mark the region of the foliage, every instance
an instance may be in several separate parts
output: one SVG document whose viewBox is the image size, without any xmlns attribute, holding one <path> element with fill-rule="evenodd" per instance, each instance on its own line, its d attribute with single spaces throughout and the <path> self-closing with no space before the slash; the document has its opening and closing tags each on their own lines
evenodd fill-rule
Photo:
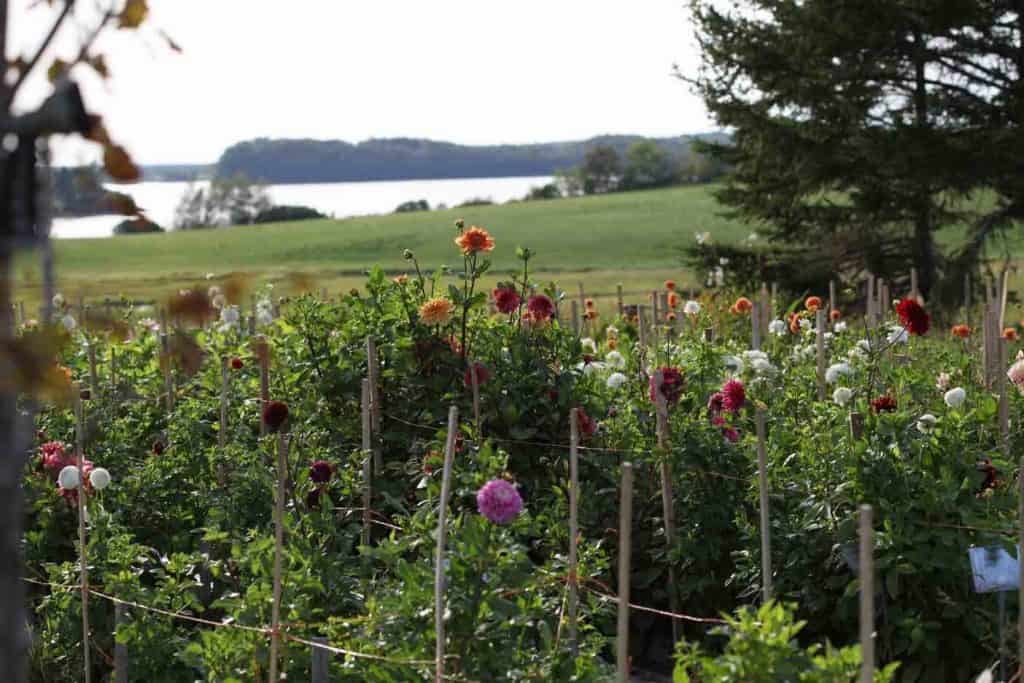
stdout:
<svg viewBox="0 0 1024 683">
<path fill-rule="evenodd" d="M 326 216 L 314 208 L 303 206 L 277 205 L 261 210 L 254 218 L 252 223 L 259 224 L 321 219 Z"/>
<path fill-rule="evenodd" d="M 253 223 L 258 216 L 271 208 L 271 202 L 266 190 L 261 184 L 251 181 L 247 176 L 240 174 L 229 178 L 214 178 L 207 187 L 189 186 L 183 195 L 175 212 L 174 226 L 178 230 L 190 230 L 228 225 L 245 225 Z"/>
<path fill-rule="evenodd" d="M 408 213 L 420 211 L 429 211 L 430 209 L 429 203 L 424 198 L 419 200 L 409 200 L 398 205 L 395 210 L 395 213 Z"/>
<path fill-rule="evenodd" d="M 164 233 L 164 229 L 154 222 L 142 217 L 135 217 L 137 218 L 127 219 L 117 224 L 113 230 L 113 235 L 125 235 L 155 233 Z"/>
</svg>

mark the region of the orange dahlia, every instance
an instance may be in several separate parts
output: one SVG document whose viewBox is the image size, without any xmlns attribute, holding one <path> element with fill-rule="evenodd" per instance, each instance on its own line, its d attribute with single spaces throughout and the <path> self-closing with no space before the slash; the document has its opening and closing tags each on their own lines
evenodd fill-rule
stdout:
<svg viewBox="0 0 1024 683">
<path fill-rule="evenodd" d="M 674 280 L 665 280 L 664 285 L 665 289 L 669 290 L 670 292 L 675 290 L 676 286 L 676 284 Z"/>
<path fill-rule="evenodd" d="M 473 226 L 461 234 L 455 239 L 455 243 L 459 246 L 462 252 L 467 255 L 473 253 L 482 251 L 487 252 L 493 250 L 495 244 L 493 239 L 485 229 L 475 226 Z"/>
<path fill-rule="evenodd" d="M 959 324 L 952 327 L 951 331 L 952 335 L 959 338 L 964 339 L 968 338 L 970 335 L 972 330 L 968 325 L 964 324 Z"/>
<path fill-rule="evenodd" d="M 679 301 L 679 296 L 674 292 L 670 292 L 667 298 L 667 302 L 669 307 L 674 309 L 674 308 L 678 307 Z"/>
<path fill-rule="evenodd" d="M 734 307 L 737 313 L 745 313 L 751 311 L 753 307 L 751 300 L 745 297 L 739 297 L 734 304 Z"/>
<path fill-rule="evenodd" d="M 588 309 L 584 314 L 586 319 L 591 320 L 596 320 L 599 316 L 598 312 L 594 309 Z"/>
<path fill-rule="evenodd" d="M 817 296 L 811 296 L 806 299 L 805 304 L 806 309 L 811 312 L 814 312 L 821 308 L 822 302 L 821 298 Z"/>
<path fill-rule="evenodd" d="M 834 322 L 840 320 L 842 316 L 840 309 L 832 309 L 829 314 L 830 320 Z"/>
<path fill-rule="evenodd" d="M 591 298 L 587 298 L 584 302 L 585 309 L 589 310 L 594 309 L 595 305 L 595 301 Z"/>
<path fill-rule="evenodd" d="M 393 279 L 396 284 L 401 285 L 407 283 L 409 279 L 407 274 L 400 274 Z"/>
<path fill-rule="evenodd" d="M 1003 330 L 1002 336 L 1004 340 L 1013 342 L 1019 340 L 1019 335 L 1016 329 L 1012 327 L 1008 327 Z"/>
<path fill-rule="evenodd" d="M 455 308 L 454 304 L 450 301 L 444 298 L 433 298 L 422 304 L 419 310 L 420 317 L 423 322 L 428 325 L 442 325 L 449 321 Z"/>
<path fill-rule="evenodd" d="M 609 338 L 606 343 L 608 350 L 616 350 L 618 343 L 617 339 Z"/>
</svg>

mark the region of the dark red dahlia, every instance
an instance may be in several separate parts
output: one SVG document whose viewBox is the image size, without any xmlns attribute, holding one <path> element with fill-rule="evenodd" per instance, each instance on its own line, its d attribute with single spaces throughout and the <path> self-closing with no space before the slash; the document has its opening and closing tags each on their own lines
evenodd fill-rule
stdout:
<svg viewBox="0 0 1024 683">
<path fill-rule="evenodd" d="M 745 402 L 745 389 L 743 383 L 738 380 L 733 379 L 726 382 L 722 389 L 723 401 L 723 406 L 726 411 L 733 413 L 738 412 L 743 406 Z"/>
<path fill-rule="evenodd" d="M 310 465 L 309 474 L 311 480 L 316 483 L 325 483 L 329 481 L 333 473 L 333 468 L 331 464 L 326 461 L 320 460 L 314 462 Z"/>
<path fill-rule="evenodd" d="M 724 394 L 720 391 L 719 391 L 712 394 L 709 398 L 707 408 L 710 415 L 715 416 L 724 410 L 724 403 L 725 399 Z"/>
<path fill-rule="evenodd" d="M 309 508 L 317 508 L 319 505 L 320 497 L 321 493 L 320 489 L 316 488 L 311 490 L 307 493 L 306 500 L 306 506 Z"/>
<path fill-rule="evenodd" d="M 512 287 L 498 287 L 491 292 L 494 299 L 497 310 L 502 313 L 508 314 L 517 310 L 521 302 L 521 298 L 517 291 Z"/>
<path fill-rule="evenodd" d="M 598 428 L 598 424 L 596 420 L 588 415 L 587 414 L 582 407 L 577 409 L 578 426 L 580 435 L 583 439 L 588 438 L 594 435 Z"/>
<path fill-rule="evenodd" d="M 152 453 L 157 456 L 161 455 L 164 451 L 165 447 L 164 443 L 160 440 L 155 440 L 152 445 Z"/>
<path fill-rule="evenodd" d="M 481 386 L 490 379 L 490 372 L 486 365 L 479 362 L 475 362 L 472 367 L 472 371 L 476 376 L 477 385 Z M 464 373 L 463 380 L 466 388 L 472 388 L 473 380 L 473 375 L 470 368 L 467 368 Z"/>
<path fill-rule="evenodd" d="M 896 410 L 897 406 L 895 399 L 887 394 L 871 401 L 871 405 L 875 413 L 888 412 L 892 412 Z"/>
<path fill-rule="evenodd" d="M 662 377 L 661 393 L 667 404 L 672 405 L 676 403 L 680 400 L 685 384 L 685 379 L 680 369 L 673 367 L 662 367 L 660 370 Z M 649 388 L 650 400 L 654 403 L 658 403 L 657 399 L 655 381 L 656 373 L 651 376 L 649 383 Z"/>
<path fill-rule="evenodd" d="M 896 305 L 896 311 L 900 319 L 902 325 L 912 334 L 919 335 L 923 335 L 928 332 L 930 325 L 930 316 L 920 304 L 915 300 L 911 298 L 904 298 Z"/>
<path fill-rule="evenodd" d="M 286 403 L 279 401 L 269 401 L 264 407 L 262 413 L 262 418 L 265 424 L 273 431 L 278 431 L 287 420 L 289 416 L 289 410 Z"/>
<path fill-rule="evenodd" d="M 535 295 L 528 298 L 527 308 L 532 317 L 536 320 L 547 320 L 551 318 L 554 312 L 554 305 L 550 298 L 544 295 Z"/>
<path fill-rule="evenodd" d="M 243 367 L 243 361 L 237 357 L 233 357 L 230 362 L 231 368 L 235 370 L 241 370 Z"/>
</svg>

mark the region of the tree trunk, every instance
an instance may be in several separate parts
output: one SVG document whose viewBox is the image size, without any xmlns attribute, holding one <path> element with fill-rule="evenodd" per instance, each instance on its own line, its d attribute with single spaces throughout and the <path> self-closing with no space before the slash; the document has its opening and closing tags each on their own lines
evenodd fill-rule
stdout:
<svg viewBox="0 0 1024 683">
<path fill-rule="evenodd" d="M 932 192 L 927 177 L 922 179 L 914 209 L 913 260 L 918 272 L 918 284 L 921 295 L 927 297 L 936 279 L 936 267 L 935 248 L 932 232 L 933 228 L 932 211 Z M 927 58 L 925 40 L 920 31 L 914 31 L 915 56 L 914 123 L 921 136 L 917 143 L 922 144 L 930 125 L 928 115 L 928 97 L 926 81 L 926 64 Z"/>
</svg>

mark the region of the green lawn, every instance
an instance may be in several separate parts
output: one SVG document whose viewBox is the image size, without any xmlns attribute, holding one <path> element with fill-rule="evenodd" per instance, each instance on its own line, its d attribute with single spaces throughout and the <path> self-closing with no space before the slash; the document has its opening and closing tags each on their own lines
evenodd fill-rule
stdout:
<svg viewBox="0 0 1024 683">
<path fill-rule="evenodd" d="M 424 268 L 459 263 L 453 221 L 459 217 L 488 229 L 498 243 L 492 255 L 495 277 L 518 267 L 514 248 L 525 245 L 537 253 L 532 268 L 543 278 L 554 279 L 573 292 L 577 281 L 585 281 L 588 293 L 612 295 L 619 281 L 631 292 L 654 288 L 666 277 L 689 281 L 680 264 L 680 247 L 693 241 L 695 231 L 709 231 L 717 239 L 727 241 L 747 236 L 751 228 L 723 219 L 707 187 L 682 187 L 654 191 L 430 212 L 162 234 L 55 241 L 59 290 L 72 299 L 81 295 L 92 300 L 124 294 L 142 300 L 163 298 L 171 291 L 203 279 L 206 274 L 245 273 L 255 282 L 285 280 L 290 273 L 306 273 L 320 286 L 335 291 L 358 284 L 365 269 L 377 263 L 391 271 L 404 272 L 403 249 L 413 249 Z M 16 297 L 33 303 L 38 299 L 39 277 L 35 259 L 26 255 L 19 260 Z"/>
</svg>

